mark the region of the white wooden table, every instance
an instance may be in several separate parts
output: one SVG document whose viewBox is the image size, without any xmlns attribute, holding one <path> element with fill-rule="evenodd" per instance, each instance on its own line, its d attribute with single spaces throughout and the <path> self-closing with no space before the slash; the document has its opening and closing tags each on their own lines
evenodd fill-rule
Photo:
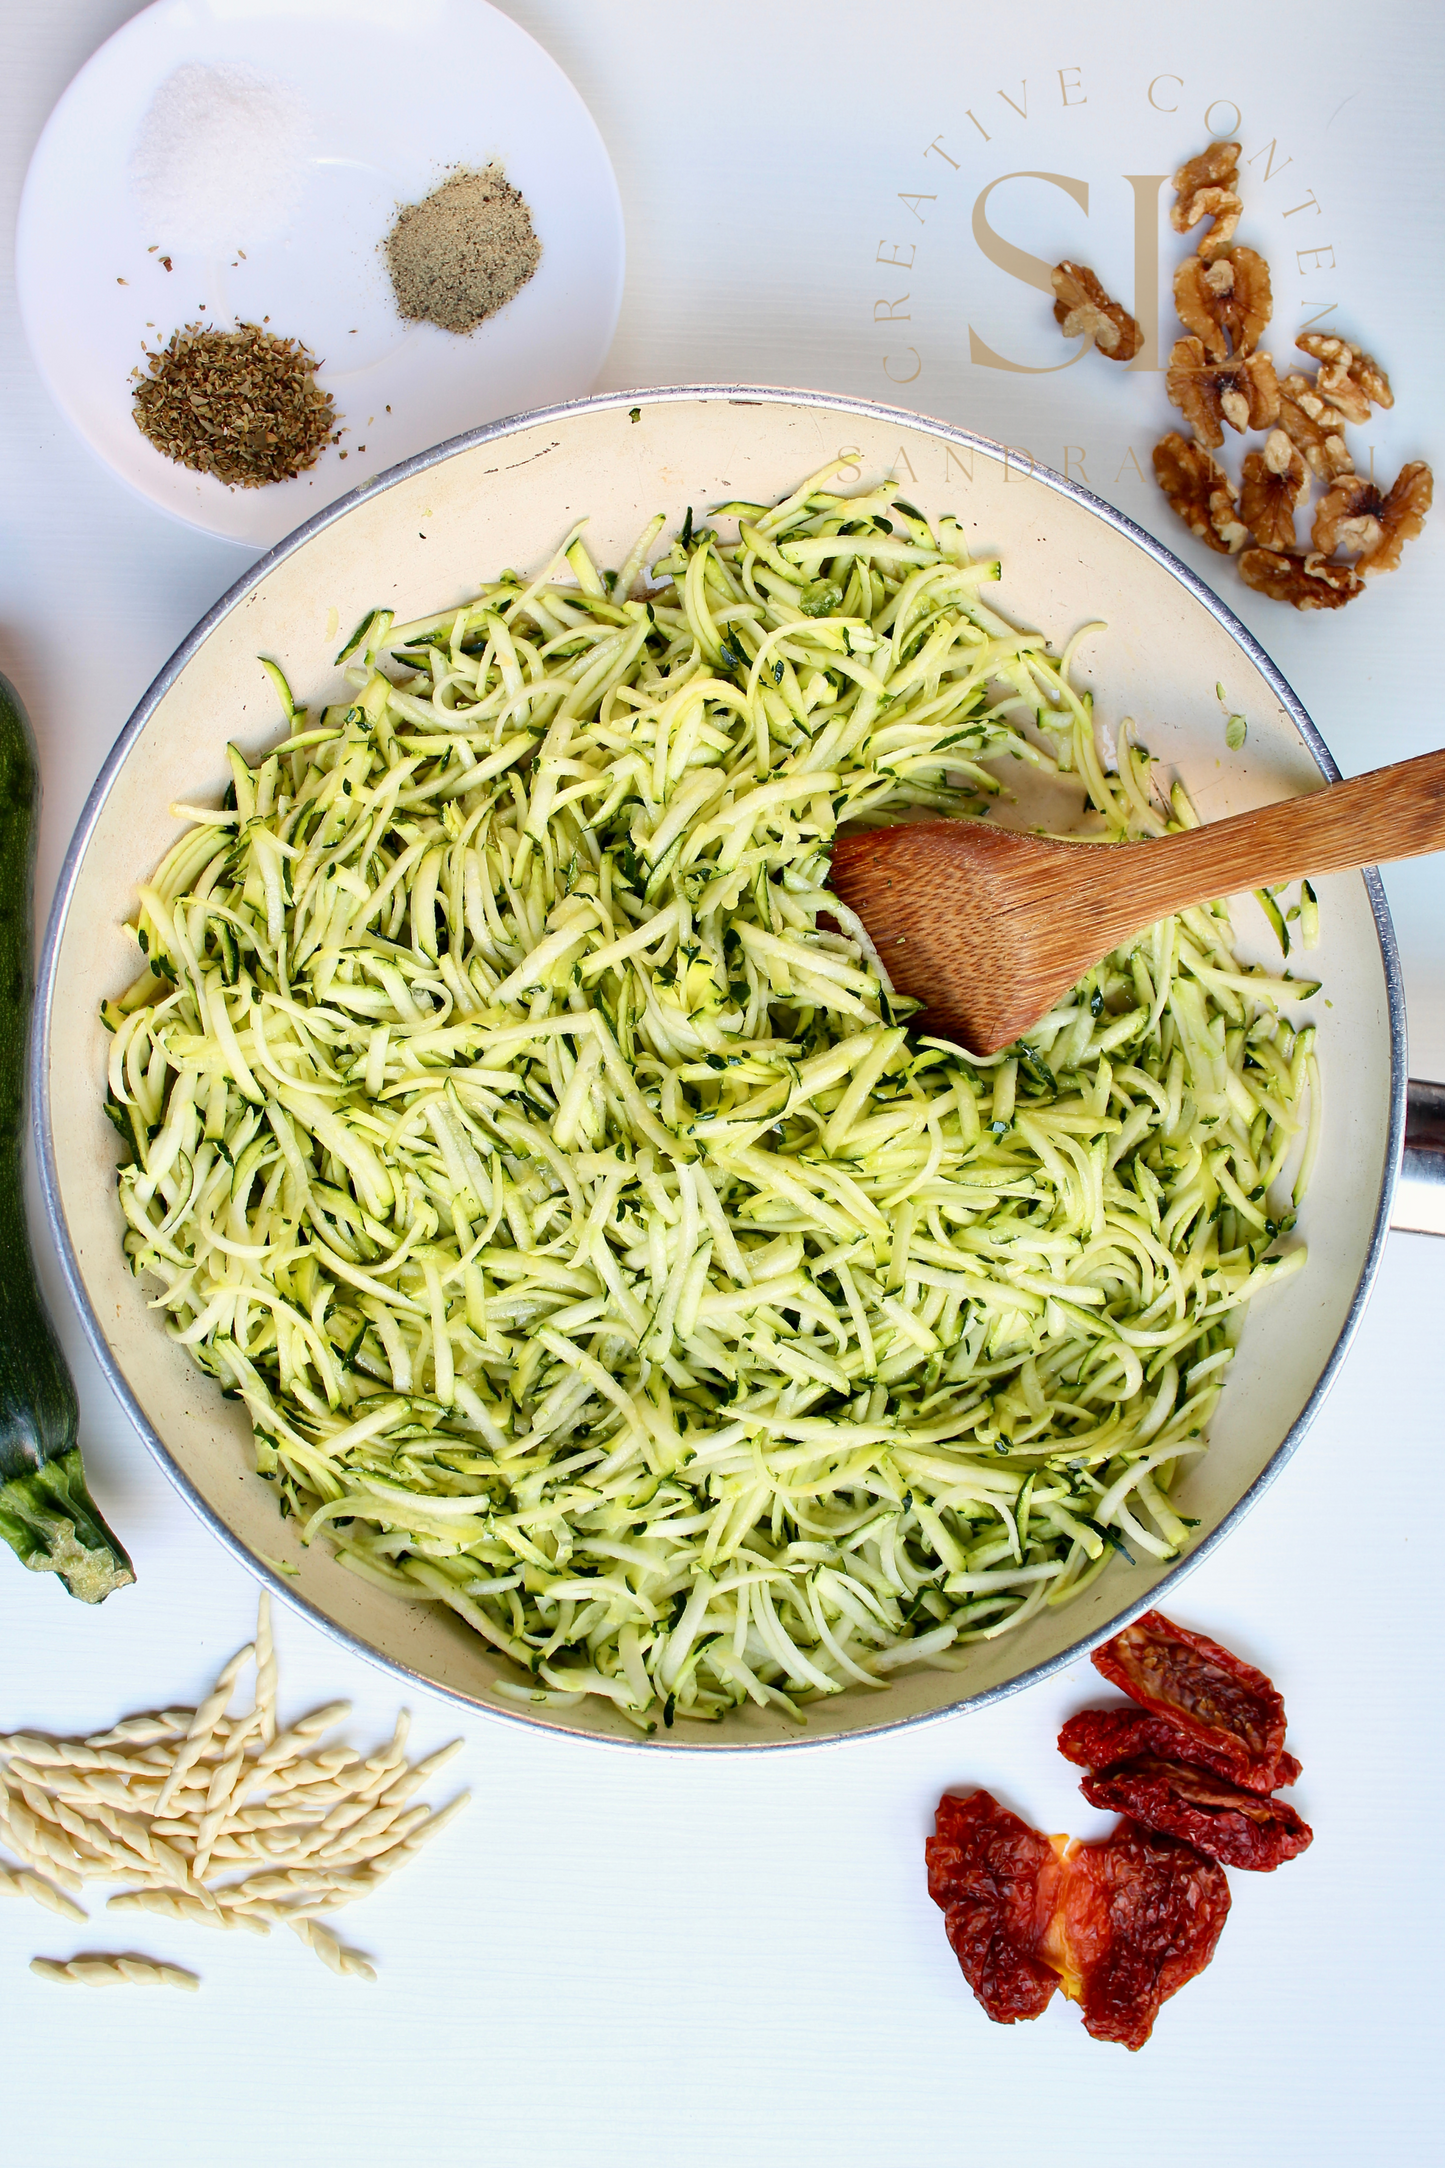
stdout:
<svg viewBox="0 0 1445 2168">
<path fill-rule="evenodd" d="M 299 2163 L 972 2161 L 1058 2152 L 1080 2168 L 1437 2158 L 1441 1573 L 1434 1531 L 1445 1242 L 1397 1234 L 1345 1373 L 1294 1465 L 1173 1608 L 1266 1666 L 1287 1694 L 1315 1848 L 1276 1877 L 1233 1876 L 1234 1911 L 1213 1967 L 1166 2011 L 1141 2057 L 1093 2043 L 1058 2000 L 1036 2026 L 989 2027 L 963 1985 L 923 1886 L 921 1843 L 941 1788 L 983 1780 L 1046 1828 L 1097 1829 L 1051 1739 L 1096 1681 L 1087 1666 L 992 1711 L 838 1751 L 723 1761 L 599 1751 L 473 1720 L 460 1763 L 476 1804 L 452 1835 L 346 1924 L 382 1969 L 377 1987 L 333 1979 L 296 1945 L 211 1938 L 151 1921 L 139 1944 L 205 1974 L 199 1997 L 63 1994 L 24 1973 L 29 1955 L 114 1943 L 15 1903 L 0 1913 L 7 2159 L 56 2163 Z M 1250 226 L 1276 268 L 1277 351 L 1308 309 L 1368 340 L 1392 372 L 1398 404 L 1368 432 L 1383 474 L 1406 456 L 1442 457 L 1441 20 L 1405 0 L 1254 9 L 1248 32 L 1135 3 L 986 12 L 939 0 L 910 4 L 516 0 L 509 11 L 554 54 L 588 100 L 616 163 L 630 232 L 627 301 L 602 386 L 728 379 L 800 384 L 913 403 L 1072 469 L 1212 575 L 1291 678 L 1347 772 L 1441 742 L 1435 647 L 1445 609 L 1445 509 L 1393 579 L 1337 619 L 1302 619 L 1259 600 L 1184 537 L 1143 473 L 1167 415 L 1159 375 L 1086 364 L 1062 374 L 1034 293 L 984 252 L 1082 256 L 1129 295 L 1144 186 L 1242 109 Z M 31 369 L 11 306 L 0 312 L 0 665 L 27 698 L 45 762 L 41 905 L 91 781 L 130 708 L 176 643 L 247 561 L 132 499 L 70 434 Z M 95 1492 L 134 1550 L 140 1583 L 95 1613 L 0 1561 L 0 1724 L 90 1728 L 131 1707 L 194 1695 L 250 1631 L 255 1588 L 170 1491 L 99 1378 L 47 1252 L 42 1259 L 82 1397 Z M 73 71 L 131 11 L 126 0 L 10 0 L 0 21 L 0 227 L 6 238 L 34 137 Z M 1426 860 L 1387 876 L 1406 968 L 1415 1072 L 1445 1078 L 1445 867 Z M 287 1707 L 351 1693 L 362 1737 L 389 1727 L 397 1696 L 389 1680 L 286 1614 L 277 1621 Z M 378 61 L 416 96 L 441 57 L 378 37 Z M 453 1735 L 450 1710 L 422 1696 L 413 1707 L 423 1746 Z"/>
</svg>

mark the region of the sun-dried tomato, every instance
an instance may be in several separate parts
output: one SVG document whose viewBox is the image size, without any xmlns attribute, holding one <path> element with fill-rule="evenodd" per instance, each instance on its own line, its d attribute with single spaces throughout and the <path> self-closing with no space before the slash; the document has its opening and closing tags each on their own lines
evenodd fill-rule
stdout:
<svg viewBox="0 0 1445 2168">
<path fill-rule="evenodd" d="M 925 1845 L 929 1894 L 944 1911 L 946 1932 L 970 1987 L 990 2018 L 1003 2024 L 1039 2016 L 1058 1985 L 1057 1975 L 1037 1953 L 1054 1905 L 1061 1872 L 1056 1846 L 981 1789 L 963 1798 L 946 1793 L 936 1809 L 936 1833 Z"/>
<path fill-rule="evenodd" d="M 1314 1833 L 1288 1804 L 1244 1789 L 1207 1771 L 1147 1754 L 1100 1771 L 1090 1771 L 1080 1788 L 1091 1805 L 1119 1810 L 1150 1830 L 1178 1837 L 1209 1858 L 1231 1867 L 1270 1872 L 1308 1847 Z"/>
<path fill-rule="evenodd" d="M 1004 2024 L 1039 2017 L 1057 1986 L 1080 2007 L 1088 2031 L 1137 2049 L 1147 2040 L 1161 2004 L 1209 1963 L 1229 1908 L 1228 1884 L 1221 1868 L 1185 1843 L 1125 1820 L 1106 1838 L 1092 1845 L 1046 1837 L 980 1790 L 964 1798 L 946 1794 L 937 1809 L 936 1834 L 925 1845 L 930 1894 L 944 1911 L 946 1931 L 966 1979 L 989 2018 Z"/>
<path fill-rule="evenodd" d="M 1279 1772 L 1286 1726 L 1284 1702 L 1267 1677 L 1212 1640 L 1175 1624 L 1158 1612 L 1151 1610 L 1094 1653 L 1093 1663 L 1102 1674 L 1144 1708 L 1176 1725 L 1195 1745 L 1187 1758 L 1194 1758 L 1198 1747 L 1209 1748 L 1217 1768 L 1222 1761 L 1236 1781 L 1253 1790 L 1271 1791 L 1282 1781 Z"/>
<path fill-rule="evenodd" d="M 1169 1720 L 1132 1705 L 1081 1710 L 1066 1720 L 1058 1736 L 1058 1750 L 1066 1759 L 1086 1769 L 1101 1770 L 1146 1754 L 1189 1763 L 1238 1782 L 1237 1755 L 1217 1752 L 1212 1744 Z M 1292 1753 L 1280 1752 L 1270 1790 L 1296 1783 L 1302 1767 Z M 1258 1794 L 1265 1787 L 1251 1777 L 1247 1787 Z"/>
<path fill-rule="evenodd" d="M 1161 2005 L 1210 1962 L 1230 1906 L 1229 1888 L 1223 1869 L 1178 1840 L 1140 1828 L 1126 1819 L 1103 1841 L 1078 1846 L 1069 1856 L 1059 1902 L 1044 1944 L 1045 1953 L 1060 1965 L 1065 1993 L 1080 2004 L 1085 2026 L 1092 2035 L 1137 2050 L 1147 2041 Z"/>
</svg>

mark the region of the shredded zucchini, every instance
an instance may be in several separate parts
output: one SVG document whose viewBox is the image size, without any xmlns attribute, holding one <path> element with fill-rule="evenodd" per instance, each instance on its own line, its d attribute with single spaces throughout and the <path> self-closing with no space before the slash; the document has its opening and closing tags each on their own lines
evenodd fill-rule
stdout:
<svg viewBox="0 0 1445 2168">
<path fill-rule="evenodd" d="M 826 468 L 778 506 L 731 505 L 738 541 L 686 522 L 637 598 L 660 518 L 615 575 L 594 566 L 576 527 L 537 579 L 504 574 L 468 604 L 404 627 L 373 611 L 343 654 L 353 694 L 311 726 L 275 669 L 289 736 L 253 769 L 233 748 L 227 809 L 178 808 L 193 823 L 139 895 L 140 979 L 112 1004 L 108 1108 L 130 1150 L 118 1179 L 129 1256 L 172 1334 L 251 1413 L 258 1470 L 301 1524 L 366 1580 L 447 1605 L 517 1668 L 501 1692 L 560 1705 L 605 1695 L 640 1728 L 881 1686 L 902 1664 L 968 1665 L 968 1648 L 1085 1589 L 1117 1551 L 1166 1561 L 1190 1541 L 1171 1488 L 1204 1441 L 1249 1298 L 1301 1266 L 1284 1163 L 1317 1125 L 1313 1031 L 1279 1014 L 1314 986 L 1240 966 L 1220 907 L 1166 921 L 1105 961 L 1021 1044 L 989 1062 L 913 1040 L 864 929 L 828 895 L 828 850 L 839 822 L 989 808 L 999 755 L 1075 771 L 1114 843 L 1193 820 L 1182 791 L 1161 799 L 1147 754 L 1126 735 L 1110 777 L 1069 664 L 978 599 L 999 569 L 883 491 L 840 497 Z"/>
</svg>

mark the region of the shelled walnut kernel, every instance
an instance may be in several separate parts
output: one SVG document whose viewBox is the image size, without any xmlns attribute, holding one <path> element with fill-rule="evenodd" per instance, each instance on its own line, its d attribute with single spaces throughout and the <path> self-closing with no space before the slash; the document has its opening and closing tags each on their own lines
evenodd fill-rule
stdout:
<svg viewBox="0 0 1445 2168">
<path fill-rule="evenodd" d="M 1294 343 L 1319 363 L 1316 381 L 1317 392 L 1336 406 L 1346 419 L 1360 424 L 1368 420 L 1372 403 L 1387 410 L 1395 404 L 1388 378 L 1376 362 L 1357 346 L 1341 337 L 1305 332 Z"/>
<path fill-rule="evenodd" d="M 1254 249 L 1233 243 L 1243 206 L 1238 189 L 1240 144 L 1214 143 L 1175 172 L 1171 225 L 1182 235 L 1208 218 L 1210 226 L 1172 280 L 1176 307 L 1185 334 L 1172 345 L 1166 372 L 1166 394 L 1188 422 L 1192 438 L 1172 429 L 1153 449 L 1154 477 L 1176 515 L 1211 551 L 1236 557 L 1247 586 L 1302 610 L 1338 609 L 1362 592 L 1366 579 L 1397 567 L 1404 542 L 1420 533 L 1434 493 L 1430 467 L 1420 461 L 1406 463 L 1388 493 L 1357 473 L 1343 429 L 1395 404 L 1388 376 L 1372 356 L 1342 335 L 1305 330 L 1294 344 L 1317 365 L 1313 377 L 1294 369 L 1281 377 L 1258 343 L 1272 316 L 1269 264 Z M 1066 261 L 1054 268 L 1055 316 L 1067 336 L 1085 334 L 1114 359 L 1131 359 L 1143 341 L 1138 326 L 1107 294 L 1089 269 Z M 1226 425 L 1238 434 L 1267 431 L 1263 448 L 1245 452 L 1239 491 L 1212 453 L 1223 445 Z M 1312 477 L 1326 487 L 1314 510 L 1310 549 L 1297 540 L 1295 512 L 1309 497 Z"/>
<path fill-rule="evenodd" d="M 1261 546 L 1271 550 L 1289 552 L 1296 548 L 1295 508 L 1308 493 L 1309 479 L 1305 461 L 1284 431 L 1276 427 L 1269 433 L 1262 452 L 1249 452 L 1244 458 L 1239 516 Z"/>
<path fill-rule="evenodd" d="M 1422 462 L 1406 463 L 1389 492 L 1383 493 L 1363 475 L 1343 476 L 1321 501 L 1315 512 L 1312 535 L 1315 550 L 1327 556 L 1340 549 L 1357 554 L 1356 570 L 1365 578 L 1397 568 L 1404 541 L 1420 534 L 1434 494 L 1431 469 Z"/>
<path fill-rule="evenodd" d="M 1286 601 L 1301 611 L 1340 608 L 1362 590 L 1363 581 L 1352 566 L 1327 561 L 1317 553 L 1298 555 L 1257 547 L 1244 551 L 1239 559 L 1240 573 L 1248 586 L 1275 599 Z"/>
<path fill-rule="evenodd" d="M 1180 408 L 1201 443 L 1212 449 L 1223 443 L 1223 422 L 1239 433 L 1272 426 L 1279 413 L 1280 391 L 1271 356 L 1260 352 L 1239 354 L 1220 361 L 1210 360 L 1199 337 L 1187 337 L 1177 341 L 1171 351 L 1165 384 L 1170 402 Z"/>
<path fill-rule="evenodd" d="M 1231 241 L 1242 213 L 1242 201 L 1236 190 L 1240 143 L 1211 144 L 1206 151 L 1179 168 L 1173 178 L 1176 201 L 1170 216 L 1175 232 L 1186 233 L 1205 216 L 1213 219 L 1210 230 L 1199 243 L 1197 254 L 1206 263 L 1220 255 Z"/>
<path fill-rule="evenodd" d="M 1295 344 L 1317 364 L 1314 377 L 1293 370 L 1276 380 L 1272 359 L 1256 349 L 1272 310 L 1268 265 L 1253 249 L 1231 245 L 1242 208 L 1237 186 L 1240 145 L 1216 144 L 1177 169 L 1171 223 L 1183 234 L 1208 215 L 1214 221 L 1193 256 L 1178 267 L 1173 284 L 1177 311 L 1186 333 L 1171 350 L 1166 390 L 1194 429 L 1195 446 L 1171 431 L 1154 450 L 1155 477 L 1175 512 L 1211 549 L 1238 554 L 1241 575 L 1251 588 L 1302 610 L 1338 609 L 1361 592 L 1366 578 L 1398 565 L 1403 542 L 1420 533 L 1434 488 L 1429 466 L 1407 463 L 1389 493 L 1357 474 L 1343 428 L 1395 403 L 1385 370 L 1354 342 L 1333 334 L 1305 330 Z M 1245 453 L 1237 505 L 1227 476 L 1205 449 L 1221 446 L 1225 423 L 1238 431 L 1268 428 L 1264 448 Z M 1309 496 L 1312 475 L 1326 487 L 1312 520 L 1312 550 L 1298 543 L 1295 509 Z"/>
<path fill-rule="evenodd" d="M 1131 361 L 1139 351 L 1142 336 L 1137 321 L 1117 303 L 1112 301 L 1091 268 L 1065 260 L 1053 268 L 1051 276 L 1055 296 L 1054 315 L 1067 339 L 1082 335 L 1091 338 L 1100 352 L 1110 359 L 1121 362 Z"/>
<path fill-rule="evenodd" d="M 1241 245 L 1205 264 L 1198 255 L 1186 259 L 1175 272 L 1174 289 L 1176 310 L 1187 331 L 1198 337 L 1211 360 L 1222 360 L 1232 353 L 1252 353 L 1273 312 L 1268 264 L 1254 251 Z"/>
<path fill-rule="evenodd" d="M 1175 513 L 1205 545 L 1222 554 L 1235 554 L 1251 540 L 1248 529 L 1239 519 L 1236 493 L 1224 469 L 1198 444 L 1173 431 L 1154 448 L 1153 459 L 1156 479 Z"/>
</svg>

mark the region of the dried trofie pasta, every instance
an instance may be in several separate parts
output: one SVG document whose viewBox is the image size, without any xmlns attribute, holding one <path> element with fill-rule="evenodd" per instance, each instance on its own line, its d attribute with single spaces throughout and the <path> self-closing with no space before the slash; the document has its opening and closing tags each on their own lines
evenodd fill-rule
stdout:
<svg viewBox="0 0 1445 2168">
<path fill-rule="evenodd" d="M 1244 458 L 1239 517 L 1261 546 L 1269 550 L 1291 552 L 1296 548 L 1295 509 L 1308 492 L 1309 478 L 1304 459 L 1284 431 L 1276 427 L 1270 433 L 1261 452 L 1249 452 Z"/>
<path fill-rule="evenodd" d="M 125 1892 L 109 1900 L 108 1909 L 144 1911 L 170 1920 L 180 1920 L 221 1929 L 240 1929 L 258 1934 L 269 1934 L 268 1921 L 237 1908 L 223 1912 L 218 1905 L 212 1905 L 178 1891 L 159 1888 L 146 1888 Z"/>
<path fill-rule="evenodd" d="M 1383 494 L 1369 478 L 1355 474 L 1342 477 L 1321 501 L 1315 512 L 1312 535 L 1315 550 L 1327 556 L 1341 549 L 1356 556 L 1356 570 L 1365 578 L 1397 568 L 1404 541 L 1420 534 L 1434 494 L 1431 469 L 1422 462 L 1406 463 L 1389 492 Z"/>
<path fill-rule="evenodd" d="M 1258 547 L 1244 551 L 1239 559 L 1240 573 L 1249 587 L 1303 611 L 1340 608 L 1360 592 L 1363 583 L 1353 566 L 1330 562 L 1316 552 L 1301 556 Z"/>
<path fill-rule="evenodd" d="M 39 1958 L 32 1959 L 29 1970 L 38 1976 L 58 1983 L 103 1986 L 127 1985 L 166 1986 L 196 1993 L 200 1985 L 198 1976 L 184 1969 L 151 1960 L 128 1956 L 97 1955 L 65 1961 Z"/>
<path fill-rule="evenodd" d="M 1118 303 L 1112 301 L 1091 268 L 1065 260 L 1053 268 L 1051 276 L 1055 296 L 1054 314 L 1065 337 L 1087 336 L 1107 358 L 1126 363 L 1136 356 L 1142 343 L 1139 323 Z"/>
<path fill-rule="evenodd" d="M 1181 409 L 1200 442 L 1212 450 L 1223 443 L 1223 422 L 1238 432 L 1271 426 L 1279 413 L 1280 391 L 1271 357 L 1258 351 L 1219 361 L 1210 359 L 1200 338 L 1190 336 L 1176 342 L 1171 351 L 1165 384 L 1170 402 Z"/>
<path fill-rule="evenodd" d="M 294 1934 L 315 1953 L 328 1968 L 339 1975 L 359 1977 L 371 1981 L 376 1979 L 375 1969 L 359 1951 L 345 1946 L 316 1920 L 308 1917 L 294 1919 L 289 1923 Z"/>
<path fill-rule="evenodd" d="M 1250 539 L 1247 527 L 1240 520 L 1235 490 L 1225 471 L 1201 446 L 1183 437 L 1179 432 L 1170 432 L 1154 449 L 1153 457 L 1156 479 L 1175 512 L 1209 548 L 1229 555 L 1242 549 Z"/>
<path fill-rule="evenodd" d="M 0 1886 L 78 1920 L 87 1916 L 62 1893 L 93 1881 L 128 1884 L 108 1901 L 111 1910 L 264 1935 L 276 1923 L 292 1925 L 333 1970 L 374 1978 L 370 1963 L 315 1926 L 316 1916 L 368 1895 L 419 1851 L 467 1803 L 465 1792 L 439 1812 L 410 1800 L 460 1748 L 460 1740 L 412 1765 L 406 1760 L 407 1716 L 400 1715 L 391 1741 L 369 1756 L 322 1739 L 349 1714 L 349 1703 L 332 1703 L 277 1731 L 277 1679 L 267 1596 L 262 1594 L 256 1640 L 228 1663 L 199 1707 L 131 1718 L 83 1741 L 20 1733 L 0 1737 L 0 1841 L 23 1863 L 17 1869 L 0 1862 Z M 128 1955 L 34 1962 L 43 1977 L 101 1983 L 196 1985 L 193 1976 Z M 254 1660 L 257 1686 L 250 1709 L 228 1712 L 240 1675 Z"/>
<path fill-rule="evenodd" d="M 0 1891 L 26 1897 L 63 1917 L 76 1921 L 85 1921 L 88 1917 L 85 1911 L 51 1883 L 28 1870 L 13 1870 L 0 1866 Z"/>
<path fill-rule="evenodd" d="M 254 1646 L 247 1645 L 224 1667 L 212 1691 L 197 1710 L 154 1806 L 156 1818 L 164 1816 L 172 1802 L 178 1797 L 192 1768 L 199 1764 L 217 1735 L 217 1727 L 230 1700 L 237 1677 L 255 1655 Z"/>
</svg>

